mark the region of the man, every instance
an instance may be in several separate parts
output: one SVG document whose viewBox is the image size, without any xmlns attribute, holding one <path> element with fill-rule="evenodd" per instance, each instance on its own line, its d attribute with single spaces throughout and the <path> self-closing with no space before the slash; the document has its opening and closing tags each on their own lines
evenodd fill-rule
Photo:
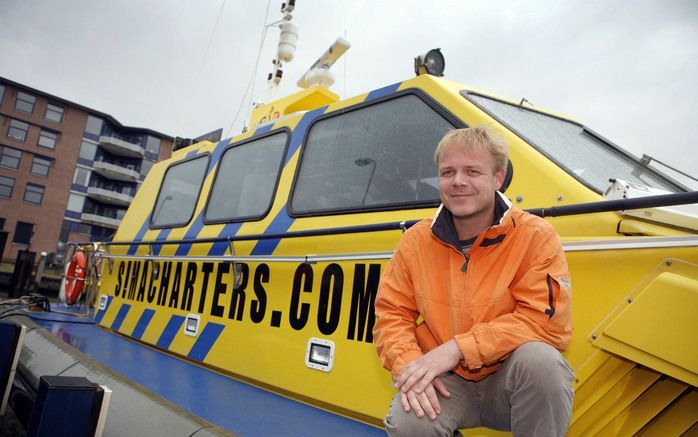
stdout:
<svg viewBox="0 0 698 437">
<path fill-rule="evenodd" d="M 405 233 L 382 277 L 376 300 L 375 342 L 383 365 L 392 372 L 394 384 L 398 389 L 385 422 L 389 435 L 452 435 L 458 429 L 482 426 L 513 431 L 515 436 L 561 436 L 567 432 L 572 408 L 572 371 L 559 352 L 565 350 L 571 337 L 570 288 L 568 268 L 558 235 L 547 221 L 516 209 L 499 191 L 504 180 L 508 158 L 508 146 L 504 140 L 487 129 L 478 127 L 451 131 L 438 144 L 434 155 L 438 170 L 441 204 L 433 219 L 422 220 Z"/>
</svg>

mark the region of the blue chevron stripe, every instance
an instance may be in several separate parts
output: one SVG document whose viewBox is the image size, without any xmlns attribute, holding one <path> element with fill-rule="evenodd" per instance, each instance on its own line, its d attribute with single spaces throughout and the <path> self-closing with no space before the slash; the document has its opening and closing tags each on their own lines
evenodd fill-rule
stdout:
<svg viewBox="0 0 698 437">
<path fill-rule="evenodd" d="M 134 241 L 140 242 L 143 238 L 148 229 L 148 227 L 151 218 L 151 214 L 148 214 L 143 224 L 135 236 Z M 133 244 L 129 246 L 128 255 L 134 255 L 136 252 L 139 246 L 138 244 Z"/>
<path fill-rule="evenodd" d="M 287 214 L 286 203 L 264 232 L 264 234 L 272 234 L 283 233 L 287 231 L 293 223 L 295 219 L 292 218 Z M 262 240 L 258 241 L 251 253 L 253 255 L 271 255 L 274 251 L 280 242 L 280 239 L 270 239 L 268 240 Z"/>
<path fill-rule="evenodd" d="M 155 311 L 151 309 L 145 309 L 142 314 L 133 331 L 131 335 L 134 338 L 140 340 L 153 317 L 155 313 Z"/>
<path fill-rule="evenodd" d="M 168 228 L 166 229 L 162 229 L 158 234 L 155 239 L 157 241 L 166 241 L 168 237 L 172 230 L 172 228 Z M 153 244 L 151 247 L 154 255 L 159 255 L 160 252 L 163 246 L 162 244 Z"/>
<path fill-rule="evenodd" d="M 203 361 L 226 326 L 210 322 L 208 322 L 188 354 L 188 358 L 198 361 Z"/>
<path fill-rule="evenodd" d="M 284 162 L 284 168 L 288 163 L 289 161 L 301 145 L 307 129 L 310 123 L 323 114 L 327 110 L 327 106 L 322 107 L 306 113 L 298 123 L 298 125 L 294 128 L 291 139 Z"/>
<path fill-rule="evenodd" d="M 184 317 L 176 315 L 172 315 L 156 344 L 159 347 L 163 349 L 168 349 L 182 325 L 185 319 Z"/>
<path fill-rule="evenodd" d="M 124 320 L 131 308 L 130 304 L 124 304 L 120 308 L 116 317 L 111 326 L 112 330 L 119 331 L 122 324 Z"/>
<path fill-rule="evenodd" d="M 113 299 L 113 296 L 107 296 L 107 302 L 104 309 L 103 310 L 99 309 L 95 315 L 94 319 L 97 324 L 99 324 L 107 311 Z"/>
<path fill-rule="evenodd" d="M 237 223 L 230 223 L 226 224 L 218 235 L 219 238 L 223 238 L 235 236 L 243 223 Z M 223 255 L 226 251 L 228 247 L 228 243 L 223 241 L 214 243 L 210 250 L 208 254 L 210 256 L 218 256 Z"/>
<path fill-rule="evenodd" d="M 394 84 L 390 85 L 371 91 L 366 97 L 365 102 L 368 102 L 379 98 L 393 93 L 397 91 L 402 82 L 399 82 Z"/>
</svg>

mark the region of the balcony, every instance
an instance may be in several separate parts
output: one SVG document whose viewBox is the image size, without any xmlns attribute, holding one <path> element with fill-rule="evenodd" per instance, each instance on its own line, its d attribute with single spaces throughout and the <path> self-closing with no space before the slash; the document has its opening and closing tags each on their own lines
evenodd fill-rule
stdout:
<svg viewBox="0 0 698 437">
<path fill-rule="evenodd" d="M 136 171 L 116 164 L 103 161 L 95 161 L 93 164 L 93 171 L 109 179 L 122 181 L 135 182 L 139 180 L 140 174 Z"/>
<path fill-rule="evenodd" d="M 100 136 L 99 142 L 101 146 L 110 152 L 116 155 L 130 157 L 143 158 L 145 154 L 144 148 L 139 144 L 131 143 L 112 136 Z"/>
<path fill-rule="evenodd" d="M 92 198 L 104 203 L 113 204 L 123 206 L 128 206 L 133 200 L 133 196 L 115 191 L 103 188 L 95 187 L 87 187 L 87 195 Z"/>
<path fill-rule="evenodd" d="M 120 220 L 115 218 L 89 213 L 82 213 L 81 218 L 82 222 L 115 229 L 120 225 Z"/>
</svg>

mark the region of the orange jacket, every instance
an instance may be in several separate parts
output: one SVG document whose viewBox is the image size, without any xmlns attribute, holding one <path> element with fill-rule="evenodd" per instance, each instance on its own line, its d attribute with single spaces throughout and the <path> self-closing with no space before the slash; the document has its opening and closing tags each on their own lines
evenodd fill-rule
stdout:
<svg viewBox="0 0 698 437">
<path fill-rule="evenodd" d="M 379 355 L 384 367 L 398 375 L 406 364 L 454 337 L 465 359 L 453 370 L 468 380 L 480 380 L 497 369 L 502 361 L 515 349 L 526 342 L 542 340 L 563 352 L 571 339 L 571 291 L 567 264 L 559 238 L 553 227 L 545 220 L 512 207 L 506 198 L 498 193 L 496 203 L 496 224 L 480 233 L 466 255 L 462 253 L 450 212 L 442 205 L 433 219 L 422 220 L 404 234 L 393 257 L 382 276 L 375 304 L 376 320 L 373 333 Z"/>
</svg>

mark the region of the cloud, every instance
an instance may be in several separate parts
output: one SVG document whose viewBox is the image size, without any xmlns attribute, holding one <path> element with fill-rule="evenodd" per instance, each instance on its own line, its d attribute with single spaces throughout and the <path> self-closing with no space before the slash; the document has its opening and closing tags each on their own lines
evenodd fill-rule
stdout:
<svg viewBox="0 0 698 437">
<path fill-rule="evenodd" d="M 439 46 L 446 57 L 446 76 L 467 86 L 515 99 L 525 98 L 537 105 L 576 118 L 635 154 L 648 153 L 698 175 L 698 154 L 691 151 L 698 140 L 694 127 L 698 117 L 698 10 L 698 2 L 642 0 L 629 4 L 621 0 L 559 1 L 391 1 L 377 2 L 362 0 L 336 2 L 305 0 L 298 3 L 293 17 L 301 32 L 295 61 L 285 66 L 280 95 L 295 91 L 295 81 L 338 36 L 346 35 L 353 47 L 335 67 L 335 92 L 348 97 L 411 77 L 413 56 Z M 0 16 L 2 65 L 0 75 L 110 114 L 125 125 L 146 126 L 170 135 L 195 136 L 222 127 L 227 130 L 242 102 L 245 115 L 250 101 L 241 101 L 254 67 L 266 8 L 266 2 L 131 0 L 118 2 L 78 0 L 5 0 Z M 270 26 L 254 82 L 254 100 L 267 100 L 266 74 L 270 71 L 279 29 Z M 268 22 L 278 20 L 280 2 L 271 1 Z M 215 33 L 211 36 L 219 12 L 221 17 Z M 240 119 L 234 129 L 243 127 Z"/>
</svg>

